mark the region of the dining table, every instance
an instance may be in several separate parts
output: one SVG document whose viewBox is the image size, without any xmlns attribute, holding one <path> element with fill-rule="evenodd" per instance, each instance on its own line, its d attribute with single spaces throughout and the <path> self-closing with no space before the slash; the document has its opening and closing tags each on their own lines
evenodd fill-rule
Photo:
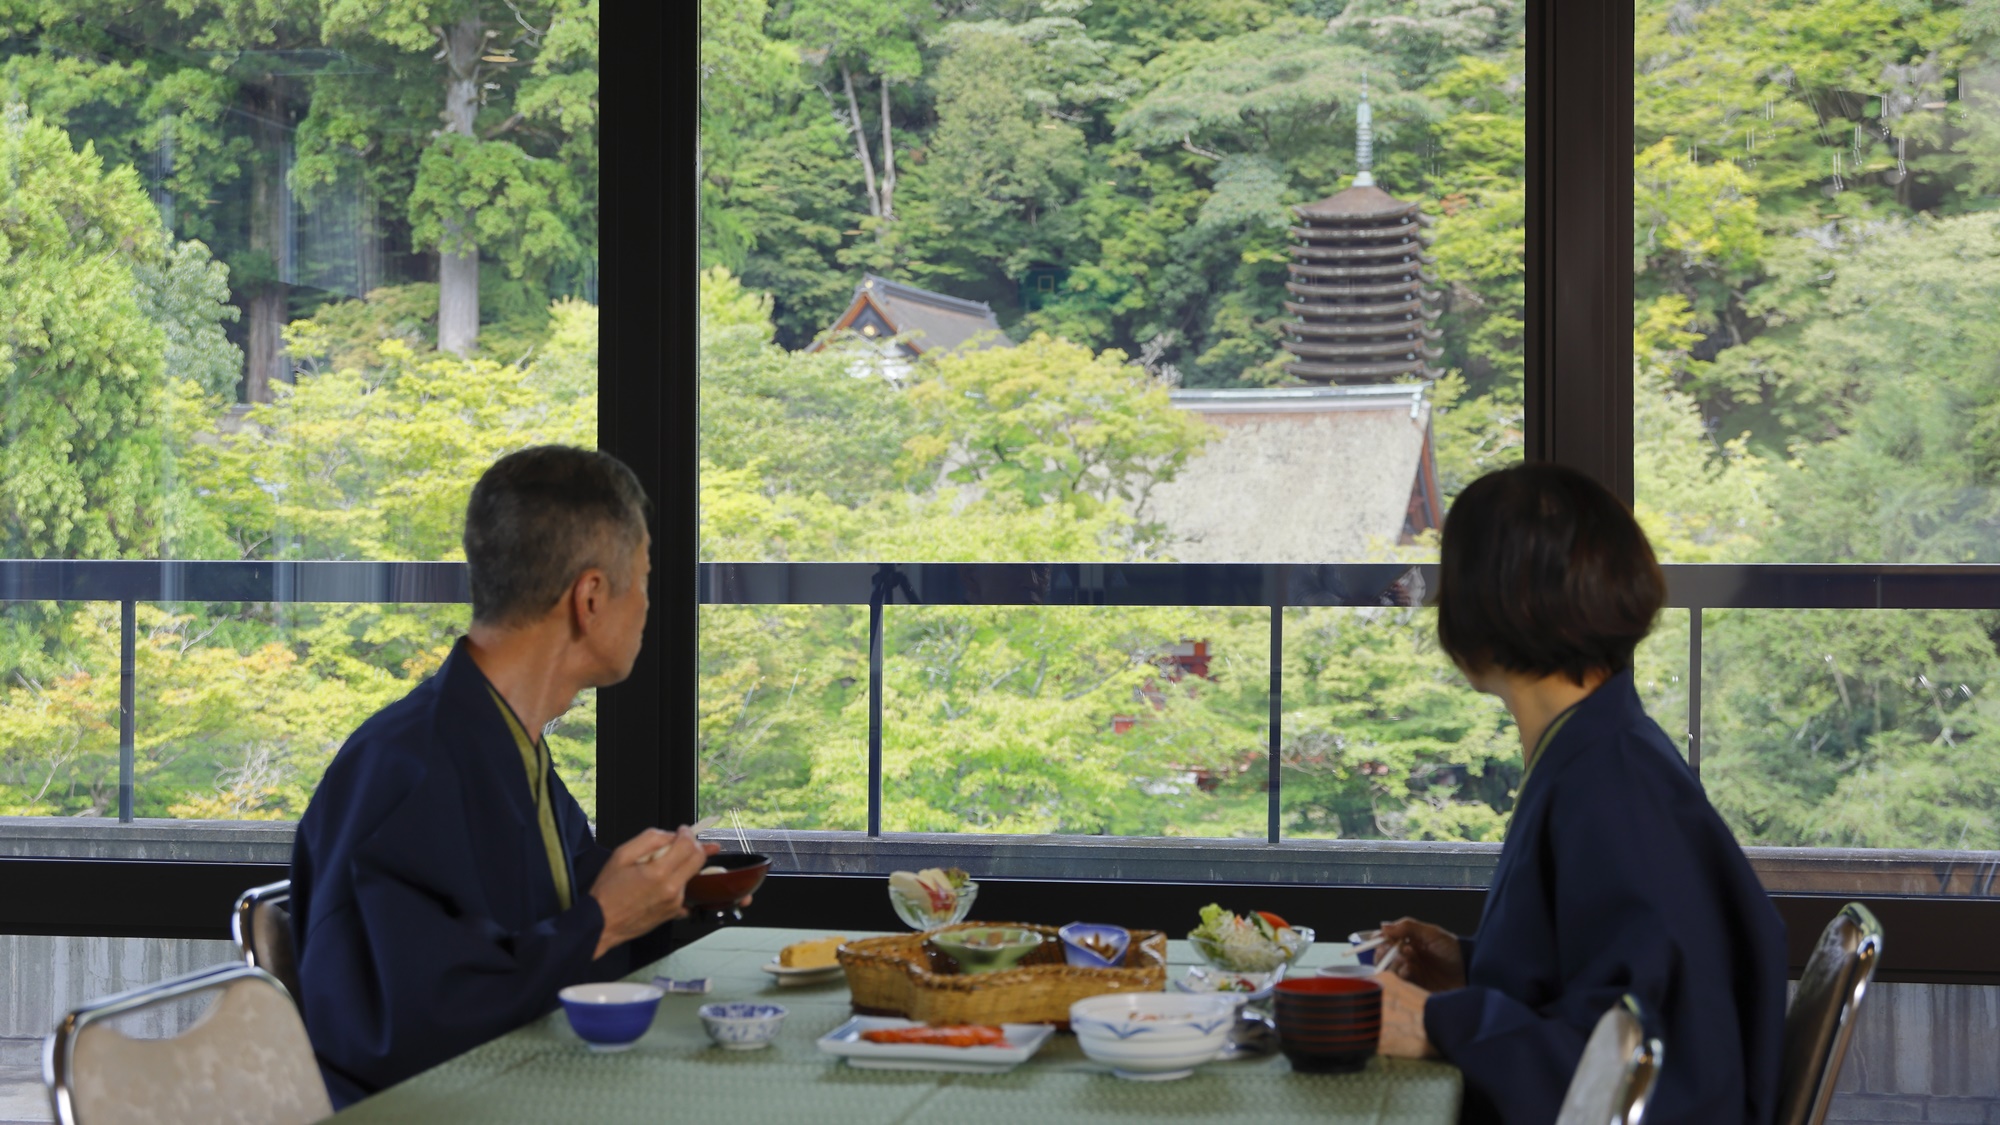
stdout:
<svg viewBox="0 0 2000 1125">
<path fill-rule="evenodd" d="M 922 1122 L 928 1125 L 1036 1125 L 1236 1119 L 1266 1125 L 1454 1125 L 1462 1096 L 1459 1071 L 1444 1062 L 1376 1058 L 1358 1072 L 1338 1075 L 1295 1073 L 1281 1053 L 1207 1064 L 1173 1081 L 1127 1081 L 1083 1054 L 1073 1035 L 1055 1034 L 1030 1060 L 1003 1074 L 858 1069 L 819 1049 L 817 1040 L 853 1015 L 844 977 L 836 973 L 816 984 L 784 984 L 764 969 L 785 945 L 828 936 L 825 932 L 738 926 L 711 932 L 628 978 L 708 979 L 707 995 L 667 994 L 648 1032 L 630 1049 L 594 1052 L 572 1031 L 560 1009 L 337 1113 L 338 1125 L 377 1123 L 732 1122 L 813 1125 L 853 1122 Z M 710 1042 L 696 1013 L 702 1003 L 733 1000 L 781 1003 L 790 1013 L 770 1047 L 749 1051 L 721 1049 Z M 1322 945 L 1309 948 L 1292 972 L 1309 973 L 1353 958 L 1344 945 Z M 1170 982 L 1199 961 L 1184 941 L 1172 941 L 1168 953 Z"/>
</svg>

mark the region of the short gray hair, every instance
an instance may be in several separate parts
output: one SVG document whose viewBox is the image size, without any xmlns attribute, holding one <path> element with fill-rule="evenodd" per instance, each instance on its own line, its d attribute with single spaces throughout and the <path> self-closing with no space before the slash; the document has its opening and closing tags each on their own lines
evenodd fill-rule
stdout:
<svg viewBox="0 0 2000 1125">
<path fill-rule="evenodd" d="M 647 498 L 632 470 L 610 454 L 570 446 L 546 445 L 523 449 L 501 458 L 484 473 L 473 488 L 466 514 L 463 544 L 469 570 L 474 622 L 496 625 L 518 624 L 544 614 L 561 599 L 580 574 L 595 566 L 611 578 L 614 593 L 622 593 L 630 555 L 641 544 L 646 528 Z"/>
</svg>

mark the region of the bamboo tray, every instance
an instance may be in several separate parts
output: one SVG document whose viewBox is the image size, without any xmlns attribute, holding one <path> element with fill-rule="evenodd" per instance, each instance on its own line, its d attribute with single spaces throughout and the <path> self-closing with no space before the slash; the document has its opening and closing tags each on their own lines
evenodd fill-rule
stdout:
<svg viewBox="0 0 2000 1125">
<path fill-rule="evenodd" d="M 1067 1028 L 1070 1005 L 1083 998 L 1110 993 L 1163 990 L 1166 980 L 1166 935 L 1158 931 L 1133 930 L 1125 967 L 1106 969 L 1067 966 L 1056 927 L 1014 923 L 964 922 L 930 931 L 865 939 L 844 944 L 836 956 L 846 975 L 855 1012 L 866 1015 L 893 1015 L 935 1024 L 984 1023 L 1053 1023 Z M 989 925 L 1017 927 L 1045 935 L 1048 940 L 1013 969 L 983 974 L 946 974 L 932 971 L 924 940 L 937 933 Z"/>
</svg>

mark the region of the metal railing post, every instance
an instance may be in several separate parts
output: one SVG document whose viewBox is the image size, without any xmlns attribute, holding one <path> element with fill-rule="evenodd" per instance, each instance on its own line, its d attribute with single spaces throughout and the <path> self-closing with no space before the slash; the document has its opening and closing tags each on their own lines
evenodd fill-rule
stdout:
<svg viewBox="0 0 2000 1125">
<path fill-rule="evenodd" d="M 1690 608 L 1690 638 L 1687 718 L 1688 724 L 1688 761 L 1698 781 L 1701 767 L 1701 712 L 1703 637 L 1703 609 L 1699 606 Z"/>
<path fill-rule="evenodd" d="M 1283 686 L 1283 600 L 1281 596 L 1270 608 L 1270 660 L 1268 698 L 1269 710 L 1267 840 L 1275 845 L 1281 841 L 1282 787 L 1281 773 Z"/>
<path fill-rule="evenodd" d="M 120 823 L 131 823 L 133 819 L 136 698 L 136 603 L 130 599 L 121 601 L 120 681 L 119 727 L 120 733 L 119 756 L 118 815 Z"/>
</svg>

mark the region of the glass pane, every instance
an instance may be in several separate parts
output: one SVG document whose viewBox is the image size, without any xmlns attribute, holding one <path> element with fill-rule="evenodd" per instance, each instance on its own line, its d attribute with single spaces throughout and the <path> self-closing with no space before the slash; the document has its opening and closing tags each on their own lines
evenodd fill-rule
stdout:
<svg viewBox="0 0 2000 1125">
<path fill-rule="evenodd" d="M 885 660 L 883 828 L 887 831 L 1262 838 L 1267 832 L 1269 611 L 1186 608 L 1118 609 L 1095 607 L 897 607 L 885 614 Z M 865 799 L 866 757 L 850 782 Z"/>
<path fill-rule="evenodd" d="M 706 0 L 703 7 L 701 367 L 705 558 L 720 560 L 1056 560 L 1307 561 L 1428 556 L 1428 532 L 1465 482 L 1520 456 L 1524 73 L 1522 9 L 1516 4 L 1432 11 L 1364 0 L 1343 7 L 1264 0 L 1228 4 L 818 3 Z"/>
<path fill-rule="evenodd" d="M 867 614 L 865 608 L 842 606 L 720 606 L 700 607 L 700 814 L 723 816 L 722 828 L 796 831 L 865 829 L 867 825 Z"/>
<path fill-rule="evenodd" d="M 2000 560 L 2000 494 L 1993 489 L 1988 422 L 1996 400 L 1994 302 L 2000 295 L 2000 258 L 1992 249 L 2000 208 L 2000 63 L 1983 9 L 1942 0 L 1893 5 L 1732 0 L 1697 5 L 1643 0 L 1637 6 L 1635 150 L 1636 501 L 1667 558 L 1683 562 L 1963 562 Z"/>
<path fill-rule="evenodd" d="M 1521 775 L 1521 746 L 1513 722 L 1498 700 L 1472 691 L 1437 645 L 1434 610 L 1401 608 L 1311 608 L 1286 611 L 1283 806 L 1286 838 L 1430 841 L 1482 844 L 1501 840 Z M 1456 864 L 1435 868 L 1398 862 L 1395 877 L 1350 880 L 1395 883 L 1459 882 Z"/>
<path fill-rule="evenodd" d="M 596 6 L 555 0 L 493 13 L 462 5 L 453 23 L 337 6 L 27 5 L 0 32 L 0 208 L 12 217 L 0 286 L 10 340 L 0 368 L 0 559 L 455 561 L 470 484 L 500 454 L 538 442 L 594 444 L 596 423 Z M 462 607 L 291 604 L 229 606 L 137 605 L 135 814 L 165 817 L 295 817 L 346 732 L 429 673 L 467 617 Z M 118 769 L 119 593 L 102 602 L 9 608 L 0 660 L 0 755 L 7 755 L 4 805 L 15 812 L 117 814 L 103 787 Z M 568 783 L 593 803 L 594 703 L 582 699 L 552 742 Z M 68 740 L 79 748 L 62 785 L 20 763 Z"/>
<path fill-rule="evenodd" d="M 1986 694 L 2000 684 L 2000 657 L 1993 649 L 1994 615 L 1959 611 L 1823 611 L 1731 610 L 1707 612 L 1704 650 L 1703 779 L 1713 800 L 1744 844 L 1886 849 L 1999 850 L 2000 749 L 1988 727 Z M 1922 862 L 1927 874 L 1940 875 L 1943 857 Z M 1976 865 L 1967 865 L 1964 880 L 1977 880 Z"/>
</svg>

